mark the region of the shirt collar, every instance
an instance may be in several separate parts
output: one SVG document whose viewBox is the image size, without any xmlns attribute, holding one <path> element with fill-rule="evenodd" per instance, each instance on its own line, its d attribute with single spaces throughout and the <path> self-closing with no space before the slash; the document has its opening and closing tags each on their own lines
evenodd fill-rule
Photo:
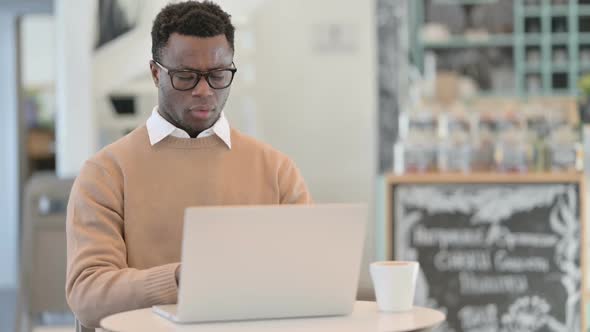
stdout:
<svg viewBox="0 0 590 332">
<path fill-rule="evenodd" d="M 158 106 L 155 106 L 150 117 L 147 120 L 146 125 L 151 146 L 156 144 L 168 136 L 172 136 L 182 138 L 190 138 L 187 132 L 181 129 L 176 127 L 161 116 L 158 111 Z M 222 110 L 219 118 L 212 127 L 200 133 L 197 137 L 197 139 L 215 134 L 224 142 L 229 149 L 231 149 L 231 139 L 229 123 Z"/>
</svg>

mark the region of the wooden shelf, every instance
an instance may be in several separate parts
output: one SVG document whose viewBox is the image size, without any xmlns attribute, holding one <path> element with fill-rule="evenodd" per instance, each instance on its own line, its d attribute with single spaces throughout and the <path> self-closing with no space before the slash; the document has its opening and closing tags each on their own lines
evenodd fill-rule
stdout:
<svg viewBox="0 0 590 332">
<path fill-rule="evenodd" d="M 590 16 L 590 5 L 586 4 L 584 5 L 580 5 L 579 3 L 577 10 L 578 16 Z"/>
<path fill-rule="evenodd" d="M 541 44 L 543 37 L 538 33 L 528 33 L 523 35 L 524 40 L 524 44 L 528 46 L 538 46 Z"/>
<path fill-rule="evenodd" d="M 552 16 L 566 16 L 570 13 L 569 12 L 570 9 L 568 5 L 555 5 L 550 7 L 550 11 Z"/>
<path fill-rule="evenodd" d="M 487 36 L 476 37 L 466 36 L 452 36 L 446 40 L 436 41 L 423 40 L 424 47 L 427 49 L 439 49 L 462 48 L 491 47 L 512 47 L 514 42 L 512 35 L 489 35 Z"/>
<path fill-rule="evenodd" d="M 540 64 L 536 64 L 534 65 L 526 65 L 526 67 L 525 69 L 527 73 L 538 73 L 542 72 L 542 67 Z"/>
<path fill-rule="evenodd" d="M 580 33 L 579 36 L 579 43 L 582 44 L 586 45 L 590 44 L 590 33 Z"/>
<path fill-rule="evenodd" d="M 55 140 L 53 131 L 45 129 L 29 129 L 29 132 L 27 134 L 27 144 L 26 146 L 27 156 L 33 160 L 50 158 L 55 156 Z"/>
<path fill-rule="evenodd" d="M 569 71 L 570 67 L 566 64 L 551 64 L 551 69 L 553 73 L 569 73 Z"/>
<path fill-rule="evenodd" d="M 567 33 L 556 33 L 551 36 L 551 41 L 553 45 L 564 45 L 568 44 L 570 37 L 571 36 Z"/>
<path fill-rule="evenodd" d="M 542 12 L 542 10 L 541 6 L 525 6 L 523 10 L 524 16 L 531 17 L 541 16 Z"/>
<path fill-rule="evenodd" d="M 583 178 L 583 173 L 577 172 L 549 172 L 511 173 L 503 173 L 483 172 L 481 173 L 416 173 L 399 175 L 391 174 L 386 177 L 388 183 L 411 183 L 415 184 L 438 183 L 559 183 L 570 182 L 575 183 L 580 182 Z"/>
<path fill-rule="evenodd" d="M 567 5 L 554 5 L 549 7 L 549 14 L 554 17 L 557 16 L 566 16 L 570 15 L 570 7 Z M 525 6 L 523 10 L 524 16 L 529 17 L 534 17 L 543 16 L 542 6 Z M 590 5 L 578 5 L 575 15 L 582 16 L 590 16 Z"/>
<path fill-rule="evenodd" d="M 501 30 L 502 32 L 489 31 L 489 35 L 471 36 L 467 30 L 459 31 L 443 40 L 429 40 L 418 38 L 413 38 L 412 56 L 416 58 L 418 68 L 423 69 L 423 55 L 428 51 L 436 52 L 443 51 L 449 53 L 457 49 L 475 49 L 500 48 L 512 50 L 512 61 L 515 74 L 514 85 L 515 94 L 522 96 L 549 95 L 569 95 L 574 97 L 578 95 L 577 82 L 580 77 L 579 63 L 580 49 L 590 46 L 590 32 L 581 32 L 578 26 L 581 18 L 586 19 L 590 17 L 590 4 L 581 4 L 576 0 L 563 1 L 558 4 L 554 3 L 550 0 L 540 0 L 534 4 L 521 0 L 513 2 L 512 13 L 514 17 L 512 29 Z M 557 47 L 566 48 L 568 55 L 568 74 L 566 88 L 561 90 L 553 89 L 551 73 L 552 49 Z M 429 23 L 425 14 L 427 4 L 426 0 L 411 0 L 411 12 L 416 14 L 417 23 L 412 26 L 413 36 L 420 36 L 422 27 Z M 527 50 L 532 47 L 538 48 L 540 53 L 541 70 L 527 66 Z M 541 72 L 541 90 L 529 90 L 527 85 L 526 74 Z M 445 3 L 457 5 L 482 3 L 477 0 L 431 0 L 438 3 Z M 531 19 L 537 21 L 535 30 L 526 22 Z M 561 21 L 558 27 L 553 25 L 557 17 Z M 559 69 L 554 72 L 566 72 L 566 70 Z"/>
<path fill-rule="evenodd" d="M 434 3 L 438 4 L 457 5 L 473 5 L 490 4 L 494 3 L 498 0 L 434 0 Z"/>
<path fill-rule="evenodd" d="M 570 90 L 566 88 L 554 88 L 553 90 L 552 88 L 551 95 L 554 96 L 571 96 L 572 94 Z"/>
</svg>

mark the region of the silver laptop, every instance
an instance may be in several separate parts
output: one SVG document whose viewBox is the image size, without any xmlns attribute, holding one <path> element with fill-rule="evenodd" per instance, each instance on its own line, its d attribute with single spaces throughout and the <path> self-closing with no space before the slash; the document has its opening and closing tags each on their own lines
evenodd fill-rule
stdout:
<svg viewBox="0 0 590 332">
<path fill-rule="evenodd" d="M 368 216 L 366 204 L 320 204 L 316 205 L 243 206 L 227 207 L 198 207 L 186 209 L 183 234 L 180 283 L 177 305 L 154 306 L 153 311 L 175 322 L 184 323 L 218 321 L 341 315 L 352 313 L 356 295 Z"/>
</svg>

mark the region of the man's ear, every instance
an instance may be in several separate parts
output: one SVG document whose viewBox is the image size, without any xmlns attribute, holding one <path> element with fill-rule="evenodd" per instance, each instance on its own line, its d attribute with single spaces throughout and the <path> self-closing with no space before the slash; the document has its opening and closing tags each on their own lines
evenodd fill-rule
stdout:
<svg viewBox="0 0 590 332">
<path fill-rule="evenodd" d="M 159 69 L 153 60 L 152 60 L 149 62 L 150 66 L 150 70 L 153 81 L 156 87 L 159 87 Z"/>
</svg>

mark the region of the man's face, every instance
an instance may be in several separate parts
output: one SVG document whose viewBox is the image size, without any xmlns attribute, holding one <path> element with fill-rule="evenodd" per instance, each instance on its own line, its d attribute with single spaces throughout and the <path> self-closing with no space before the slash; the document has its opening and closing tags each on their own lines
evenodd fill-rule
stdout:
<svg viewBox="0 0 590 332">
<path fill-rule="evenodd" d="M 162 116 L 176 126 L 188 132 L 192 137 L 209 128 L 217 121 L 229 95 L 230 88 L 220 89 L 212 89 L 203 76 L 193 90 L 183 91 L 175 90 L 171 83 L 170 76 L 156 65 L 151 63 L 151 72 L 155 83 L 159 90 L 159 111 Z M 160 64 L 171 70 L 190 69 L 204 72 L 215 69 L 230 68 L 233 60 L 233 53 L 225 36 L 221 35 L 213 37 L 204 38 L 173 33 L 169 38 L 167 45 L 162 50 Z"/>
</svg>

